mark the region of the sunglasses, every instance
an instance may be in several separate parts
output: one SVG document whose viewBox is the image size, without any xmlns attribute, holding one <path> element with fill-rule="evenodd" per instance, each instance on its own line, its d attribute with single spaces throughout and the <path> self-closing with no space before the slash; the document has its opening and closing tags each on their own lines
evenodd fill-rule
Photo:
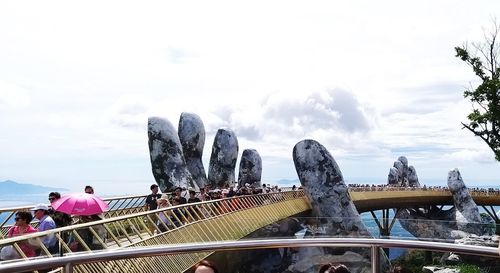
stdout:
<svg viewBox="0 0 500 273">
<path fill-rule="evenodd" d="M 56 199 L 57 198 L 51 197 L 47 199 L 50 201 L 52 201 Z"/>
<path fill-rule="evenodd" d="M 15 217 L 14 219 L 15 221 L 24 220 L 24 219 L 19 217 Z"/>
</svg>

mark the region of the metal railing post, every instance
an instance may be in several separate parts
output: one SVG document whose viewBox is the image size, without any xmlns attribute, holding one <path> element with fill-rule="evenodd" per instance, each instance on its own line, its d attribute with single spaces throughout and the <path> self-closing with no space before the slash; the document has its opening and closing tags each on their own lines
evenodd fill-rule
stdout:
<svg viewBox="0 0 500 273">
<path fill-rule="evenodd" d="M 73 267 L 72 263 L 69 262 L 65 264 L 64 269 L 64 273 L 73 273 Z"/>
<path fill-rule="evenodd" d="M 372 245 L 371 248 L 371 273 L 379 273 L 380 271 L 380 251 L 378 246 L 376 245 Z"/>
</svg>

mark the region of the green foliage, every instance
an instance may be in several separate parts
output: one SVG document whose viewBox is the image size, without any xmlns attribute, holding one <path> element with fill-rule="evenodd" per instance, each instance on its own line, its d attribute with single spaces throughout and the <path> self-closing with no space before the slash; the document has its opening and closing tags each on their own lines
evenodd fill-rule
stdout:
<svg viewBox="0 0 500 273">
<path fill-rule="evenodd" d="M 441 264 L 440 260 L 444 253 L 434 252 L 430 253 L 426 251 L 416 250 L 410 250 L 404 255 L 392 261 L 391 260 L 392 265 L 399 265 L 407 269 L 411 272 L 416 273 L 421 273 L 424 266 L 438 266 L 450 268 L 458 268 L 460 271 L 460 273 L 483 273 L 488 271 L 481 270 L 480 266 L 474 264 L 470 264 L 462 263 L 456 266 L 446 265 Z M 431 258 L 431 261 L 426 261 L 426 258 Z M 427 254 L 430 257 L 426 257 Z"/>
<path fill-rule="evenodd" d="M 398 258 L 391 262 L 394 265 L 400 265 L 407 269 L 411 272 L 418 273 L 422 272 L 423 266 L 432 265 L 439 265 L 439 261 L 442 255 L 441 253 L 433 252 L 431 255 L 431 261 L 427 261 L 426 255 L 427 255 L 426 251 L 416 250 L 410 250 L 404 255 Z"/>
<path fill-rule="evenodd" d="M 456 267 L 458 267 L 460 271 L 460 273 L 482 273 L 481 268 L 475 265 L 465 264 L 460 264 Z"/>
<path fill-rule="evenodd" d="M 477 77 L 481 79 L 481 84 L 474 89 L 468 89 L 464 91 L 464 97 L 470 100 L 473 110 L 468 116 L 469 123 L 462 123 L 463 126 L 482 139 L 490 148 L 494 152 L 496 160 L 500 161 L 500 71 L 499 62 L 500 46 L 496 39 L 500 29 L 500 25 L 495 24 L 492 32 L 486 37 L 484 42 L 479 44 L 473 44 L 473 50 L 469 49 L 466 45 L 462 47 L 455 47 L 456 56 L 469 65 Z"/>
</svg>

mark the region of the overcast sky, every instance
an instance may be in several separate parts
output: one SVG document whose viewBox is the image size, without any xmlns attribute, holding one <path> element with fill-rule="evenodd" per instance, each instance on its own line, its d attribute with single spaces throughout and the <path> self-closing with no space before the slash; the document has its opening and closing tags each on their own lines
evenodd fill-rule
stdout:
<svg viewBox="0 0 500 273">
<path fill-rule="evenodd" d="M 460 125 L 471 108 L 463 96 L 464 88 L 478 85 L 472 70 L 454 56 L 454 47 L 469 41 L 482 41 L 484 30 L 491 26 L 491 18 L 500 18 L 500 0 L 461 3 L 457 1 L 289 1 L 134 1 L 86 1 L 82 2 L 54 1 L 3 1 L 0 5 L 0 181 L 9 179 L 21 182 L 64 187 L 80 191 L 86 183 L 94 185 L 98 192 L 135 193 L 146 192 L 153 181 L 147 143 L 147 117 L 162 116 L 177 126 L 181 112 L 197 113 L 203 120 L 207 134 L 204 159 L 207 168 L 215 132 L 222 126 L 234 130 L 238 138 L 241 153 L 246 148 L 257 149 L 263 160 L 263 182 L 297 178 L 291 155 L 294 144 L 305 138 L 315 139 L 327 147 L 340 166 L 347 181 L 385 183 L 389 169 L 398 156 L 405 155 L 415 168 L 422 183 L 446 183 L 448 169 L 459 168 L 467 185 L 499 185 L 500 166 L 487 146 Z"/>
</svg>

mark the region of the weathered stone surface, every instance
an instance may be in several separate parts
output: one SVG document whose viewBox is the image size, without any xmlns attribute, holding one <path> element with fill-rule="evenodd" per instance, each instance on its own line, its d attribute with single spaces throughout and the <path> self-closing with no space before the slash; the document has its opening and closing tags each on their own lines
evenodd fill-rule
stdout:
<svg viewBox="0 0 500 273">
<path fill-rule="evenodd" d="M 410 186 L 411 187 L 418 187 L 420 186 L 415 168 L 408 165 L 408 159 L 404 156 L 400 156 L 397 161 L 395 161 L 390 169 L 388 177 L 388 184 L 393 185 L 406 187 Z"/>
<path fill-rule="evenodd" d="M 350 251 L 346 251 L 343 255 L 333 255 L 329 254 L 312 256 L 307 259 L 301 259 L 296 262 L 288 268 L 285 272 L 307 272 L 316 273 L 321 265 L 330 263 L 335 264 L 339 263 L 343 264 L 353 273 L 368 273 L 372 271 L 370 269 L 371 265 L 371 261 L 362 255 Z M 385 270 L 380 272 L 386 272 Z"/>
<path fill-rule="evenodd" d="M 431 206 L 429 210 L 421 208 L 403 209 L 399 211 L 398 218 L 400 223 L 403 228 L 416 237 L 422 240 L 447 239 L 451 241 L 462 234 L 452 233 L 456 230 L 455 215 L 455 209 L 453 208 L 446 210 L 442 210 L 435 206 Z"/>
<path fill-rule="evenodd" d="M 448 265 L 456 265 L 460 263 L 461 261 L 461 260 L 460 256 L 454 253 L 445 253 L 441 258 L 440 260 L 441 264 Z"/>
<path fill-rule="evenodd" d="M 408 159 L 404 156 L 400 156 L 399 158 L 398 156 L 398 161 L 402 163 L 403 167 L 402 169 L 402 173 L 407 173 L 408 171 L 409 166 L 408 163 Z"/>
<path fill-rule="evenodd" d="M 254 186 L 261 186 L 262 164 L 262 160 L 258 152 L 254 149 L 245 149 L 242 154 L 240 161 L 238 180 L 238 184 L 240 187 L 245 185 L 247 183 Z"/>
<path fill-rule="evenodd" d="M 332 237 L 371 237 L 352 201 L 349 194 L 339 167 L 334 159 L 323 145 L 313 140 L 303 140 L 295 145 L 293 152 L 293 158 L 298 176 L 303 187 L 311 202 L 313 216 L 317 217 L 316 223 L 312 223 L 308 226 L 305 237 L 327 236 Z M 295 254 L 294 262 L 288 268 L 287 272 L 317 272 L 319 265 L 324 262 L 326 257 L 330 257 L 334 254 L 349 253 L 347 248 L 319 248 L 299 248 Z M 361 260 L 368 260 L 370 255 L 367 251 L 360 249 L 354 249 Z M 362 266 L 355 269 L 351 268 L 351 272 L 365 272 L 369 267 L 365 267 L 363 262 L 355 261 Z M 382 253 L 381 262 L 384 268 L 388 269 L 389 261 Z M 350 263 L 349 258 L 342 263 Z"/>
<path fill-rule="evenodd" d="M 404 166 L 402 162 L 398 160 L 393 163 L 393 167 L 397 169 L 398 173 L 398 181 L 400 186 L 405 186 L 405 182 L 407 182 L 403 179 L 405 179 L 404 172 Z"/>
<path fill-rule="evenodd" d="M 371 236 L 361 219 L 349 195 L 347 186 L 345 185 L 341 171 L 336 162 L 324 146 L 313 140 L 303 140 L 295 145 L 293 152 L 293 158 L 298 176 L 302 185 L 311 201 L 311 204 L 317 217 L 320 217 L 321 224 L 324 228 L 323 233 L 332 236 L 352 236 L 356 237 Z"/>
<path fill-rule="evenodd" d="M 191 174 L 195 182 L 199 188 L 203 188 L 208 182 L 205 170 L 203 165 L 202 158 L 205 140 L 205 129 L 202 121 L 198 115 L 191 113 L 182 113 L 180 117 L 178 131 L 179 138 L 182 145 L 184 158 L 186 163 L 187 168 Z"/>
<path fill-rule="evenodd" d="M 399 172 L 397 168 L 393 167 L 391 167 L 389 172 L 388 179 L 388 184 L 391 185 L 399 185 Z"/>
<path fill-rule="evenodd" d="M 491 247 L 498 247 L 499 245 L 499 241 L 500 237 L 496 235 L 486 235 L 480 236 L 472 234 L 471 234 L 466 237 L 464 237 L 460 239 L 455 240 L 455 244 L 473 245 Z"/>
<path fill-rule="evenodd" d="M 208 178 L 210 186 L 227 187 L 235 183 L 235 169 L 238 153 L 238 142 L 235 133 L 228 129 L 219 129 L 215 137 L 209 165 Z"/>
<path fill-rule="evenodd" d="M 194 182 L 187 168 L 184 160 L 182 148 L 176 131 L 170 122 L 165 119 L 157 117 L 150 117 L 148 120 L 148 143 L 153 175 L 161 190 L 164 192 L 172 191 L 176 186 L 185 187 L 195 187 Z"/>
<path fill-rule="evenodd" d="M 421 208 L 402 209 L 398 214 L 398 218 L 403 228 L 419 239 L 439 239 L 451 241 L 470 236 L 471 234 L 482 235 L 492 235 L 495 231 L 495 227 L 493 219 L 487 215 L 480 215 L 477 206 L 472 199 L 462 179 L 458 169 L 452 169 L 448 175 L 448 186 L 452 194 L 454 203 L 454 207 L 448 210 L 443 210 L 433 206 L 427 209 Z"/>
<path fill-rule="evenodd" d="M 463 231 L 468 232 L 475 234 L 480 234 L 481 230 L 481 219 L 478 208 L 471 196 L 463 181 L 461 176 L 459 170 L 455 168 L 455 169 L 449 171 L 448 176 L 448 186 L 453 196 L 454 204 L 457 209 L 456 222 L 457 220 L 458 229 Z"/>
<path fill-rule="evenodd" d="M 460 273 L 460 270 L 456 268 L 451 268 L 432 266 L 425 266 L 422 268 L 422 272 L 425 273 Z"/>
<path fill-rule="evenodd" d="M 416 171 L 414 167 L 413 166 L 409 166 L 408 168 L 408 172 L 407 177 L 409 186 L 412 187 L 420 187 L 420 185 Z"/>
</svg>

